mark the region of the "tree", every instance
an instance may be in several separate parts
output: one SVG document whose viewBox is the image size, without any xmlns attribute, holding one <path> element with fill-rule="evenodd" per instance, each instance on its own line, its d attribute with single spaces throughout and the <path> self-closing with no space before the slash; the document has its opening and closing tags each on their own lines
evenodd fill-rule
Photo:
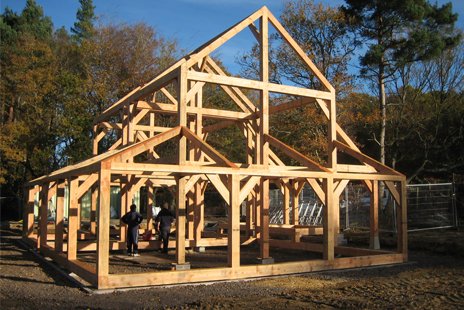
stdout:
<svg viewBox="0 0 464 310">
<path fill-rule="evenodd" d="M 378 87 L 378 99 L 381 115 L 380 137 L 378 143 L 380 147 L 380 161 L 385 164 L 385 147 L 387 116 L 387 107 L 385 85 L 399 67 L 405 64 L 421 60 L 431 59 L 438 56 L 444 50 L 456 45 L 460 37 L 454 31 L 454 24 L 458 16 L 452 12 L 452 7 L 450 3 L 440 6 L 432 5 L 425 0 L 398 0 L 384 1 L 362 0 L 346 0 L 346 6 L 341 7 L 359 34 L 367 41 L 367 52 L 359 59 L 363 68 L 361 72 L 364 76 L 373 78 Z"/>
<path fill-rule="evenodd" d="M 93 0 L 79 0 L 80 6 L 77 12 L 76 16 L 77 20 L 71 30 L 77 40 L 77 41 L 81 42 L 82 40 L 89 39 L 93 36 L 94 32 L 94 23 L 96 19 L 94 12 L 95 6 L 93 6 Z"/>
<path fill-rule="evenodd" d="M 55 69 L 54 62 L 54 57 L 51 44 L 53 27 L 50 18 L 43 15 L 43 9 L 32 0 L 28 0 L 21 14 L 17 14 L 8 9 L 2 14 L 1 23 L 0 64 L 2 68 L 2 78 L 0 82 L 1 98 L 0 158 L 2 170 L 0 172 L 0 184 L 5 195 L 18 195 L 21 189 L 21 185 L 25 180 L 48 172 L 54 165 L 51 160 L 54 151 L 56 114 L 49 112 L 54 111 L 53 104 L 49 99 L 53 89 L 53 81 Z"/>
<path fill-rule="evenodd" d="M 445 51 L 439 57 L 432 60 L 408 65 L 398 71 L 398 78 L 402 83 L 393 84 L 388 102 L 396 107 L 390 114 L 387 125 L 388 138 L 386 144 L 393 166 L 408 174 L 408 179 L 422 181 L 427 178 L 444 179 L 450 179 L 453 173 L 462 173 L 464 169 L 464 103 L 463 99 L 464 83 L 464 73 L 462 69 L 464 65 L 464 49 L 462 43 L 455 48 Z"/>
</svg>

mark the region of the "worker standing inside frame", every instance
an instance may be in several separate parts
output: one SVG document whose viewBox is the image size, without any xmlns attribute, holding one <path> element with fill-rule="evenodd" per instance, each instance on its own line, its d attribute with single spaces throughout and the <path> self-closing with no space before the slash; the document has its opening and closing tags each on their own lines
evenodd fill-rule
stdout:
<svg viewBox="0 0 464 310">
<path fill-rule="evenodd" d="M 163 244 L 163 248 L 162 252 L 164 253 L 168 253 L 168 247 L 171 225 L 176 217 L 171 213 L 170 209 L 169 211 L 169 206 L 168 202 L 164 202 L 161 210 L 157 215 L 155 221 L 155 229 L 160 235 L 160 240 L 162 240 Z"/>
<path fill-rule="evenodd" d="M 130 256 L 139 256 L 138 249 L 138 240 L 139 226 L 143 219 L 142 215 L 136 211 L 136 205 L 132 204 L 130 207 L 130 211 L 121 218 L 122 222 L 128 225 L 127 234 L 127 254 Z"/>
</svg>

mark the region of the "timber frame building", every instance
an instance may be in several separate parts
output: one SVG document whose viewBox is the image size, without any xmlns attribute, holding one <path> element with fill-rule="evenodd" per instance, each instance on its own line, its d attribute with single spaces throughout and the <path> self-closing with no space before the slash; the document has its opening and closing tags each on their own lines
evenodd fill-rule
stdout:
<svg viewBox="0 0 464 310">
<path fill-rule="evenodd" d="M 405 176 L 363 154 L 336 122 L 335 90 L 279 22 L 265 6 L 181 59 L 147 83 L 135 89 L 94 119 L 94 157 L 33 180 L 26 185 L 27 195 L 24 217 L 24 239 L 36 246 L 41 252 L 99 289 L 225 280 L 308 272 L 320 270 L 399 263 L 407 260 L 406 181 Z M 158 187 L 171 187 L 176 200 L 176 240 L 170 242 L 176 253 L 173 270 L 132 274 L 110 274 L 110 252 L 125 249 L 125 226 L 119 228 L 119 240 L 110 237 L 110 186 L 121 187 L 121 214 L 127 211 L 134 195 L 142 186 L 147 188 L 149 205 L 153 202 L 153 190 Z M 307 104 L 317 104 L 327 119 L 328 164 L 323 167 L 269 134 L 269 115 Z M 339 245 L 339 196 L 350 181 L 363 182 L 371 193 L 370 214 L 370 249 L 361 249 Z M 271 25 L 323 86 L 324 90 L 316 90 L 269 82 L 269 29 Z M 252 32 L 260 49 L 260 79 L 256 80 L 228 76 L 212 58 L 211 53 L 247 27 Z M 397 248 L 389 251 L 379 251 L 378 189 L 381 182 L 397 203 Z M 228 206 L 227 237 L 210 238 L 204 234 L 204 193 L 206 186 L 213 186 Z M 243 134 L 247 161 L 243 163 L 232 162 L 206 142 L 208 134 L 229 126 L 237 126 Z M 312 188 L 323 205 L 323 225 L 319 227 L 298 225 L 298 195 L 305 184 Z M 227 246 L 227 267 L 192 269 L 186 259 L 186 248 L 218 246 Z M 208 83 L 221 88 L 237 106 L 234 110 L 203 107 L 203 89 Z M 302 250 L 322 253 L 321 259 L 275 263 L 270 255 L 270 247 Z M 284 197 L 283 209 L 284 223 L 280 225 L 269 225 L 269 186 L 271 182 L 280 187 Z M 90 191 L 92 200 L 92 215 L 88 234 L 80 230 L 80 205 L 83 195 Z M 259 243 L 259 258 L 254 265 L 241 265 L 241 244 Z M 56 204 L 56 216 L 53 233 L 47 232 L 49 202 L 53 198 Z M 301 234 L 322 234 L 322 243 L 300 242 Z M 276 105 L 268 105 L 272 94 L 288 95 L 292 100 Z M 95 252 L 95 263 L 89 263 L 79 259 L 78 252 Z M 341 151 L 359 164 L 340 164 L 336 159 Z M 140 241 L 139 249 L 153 249 L 159 247 L 159 241 Z M 175 148 L 175 156 L 164 157 L 160 149 L 167 143 Z M 68 193 L 67 233 L 64 224 L 65 188 Z M 169 116 L 175 126 L 161 126 L 157 119 Z M 34 203 L 39 205 L 37 233 L 34 229 Z M 292 236 L 289 240 L 271 239 L 273 232 Z M 108 149 L 100 153 L 104 141 L 111 141 L 109 136 L 116 137 Z M 246 208 L 246 222 L 239 222 L 242 203 Z M 281 159 L 282 154 L 299 164 L 290 166 Z M 147 208 L 148 228 L 152 225 L 151 208 Z M 251 100 L 247 94 L 251 91 L 258 95 Z"/>
</svg>

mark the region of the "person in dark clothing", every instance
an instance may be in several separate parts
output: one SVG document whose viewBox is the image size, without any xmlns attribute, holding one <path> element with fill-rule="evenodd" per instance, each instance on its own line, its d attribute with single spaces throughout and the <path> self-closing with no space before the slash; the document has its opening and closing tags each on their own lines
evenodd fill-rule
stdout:
<svg viewBox="0 0 464 310">
<path fill-rule="evenodd" d="M 160 239 L 162 240 L 163 244 L 163 248 L 162 252 L 167 254 L 168 250 L 168 245 L 171 225 L 175 218 L 175 217 L 168 208 L 168 204 L 166 201 L 163 205 L 163 207 L 160 211 L 156 217 L 155 222 L 155 229 L 160 235 Z"/>
<path fill-rule="evenodd" d="M 139 226 L 143 219 L 142 215 L 136 211 L 136 205 L 132 204 L 130 207 L 130 211 L 121 218 L 122 222 L 128 225 L 127 232 L 127 252 L 129 256 L 139 256 L 138 251 L 138 240 Z"/>
</svg>

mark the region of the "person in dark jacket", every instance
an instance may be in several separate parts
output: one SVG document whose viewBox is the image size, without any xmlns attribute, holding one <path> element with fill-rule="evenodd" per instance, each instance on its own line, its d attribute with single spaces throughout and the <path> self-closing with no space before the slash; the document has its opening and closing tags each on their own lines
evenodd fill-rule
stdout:
<svg viewBox="0 0 464 310">
<path fill-rule="evenodd" d="M 142 215 L 136 211 L 136 205 L 132 204 L 130 207 L 130 211 L 121 218 L 122 222 L 128 225 L 127 232 L 127 252 L 129 256 L 139 256 L 138 251 L 138 240 L 139 226 L 143 219 Z"/>
<path fill-rule="evenodd" d="M 155 222 L 155 229 L 160 235 L 160 239 L 162 240 L 163 244 L 163 248 L 162 252 L 167 254 L 168 250 L 168 247 L 170 232 L 171 225 L 175 218 L 175 217 L 171 212 L 168 207 L 169 206 L 167 202 L 165 202 L 162 208 L 156 217 Z"/>
</svg>

